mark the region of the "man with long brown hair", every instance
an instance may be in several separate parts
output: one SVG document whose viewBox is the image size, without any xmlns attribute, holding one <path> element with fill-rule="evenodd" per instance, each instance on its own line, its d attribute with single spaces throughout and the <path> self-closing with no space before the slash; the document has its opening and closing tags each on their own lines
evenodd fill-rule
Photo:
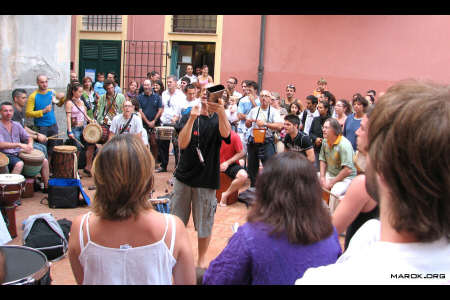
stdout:
<svg viewBox="0 0 450 300">
<path fill-rule="evenodd" d="M 380 206 L 380 220 L 369 220 L 354 235 L 347 250 L 338 260 L 336 264 L 308 270 L 297 283 L 323 283 L 406 284 L 437 284 L 448 283 L 450 279 L 450 155 L 450 87 L 433 83 L 407 79 L 394 85 L 378 100 L 369 121 L 369 153 L 366 170 L 366 188 L 368 193 Z"/>
</svg>

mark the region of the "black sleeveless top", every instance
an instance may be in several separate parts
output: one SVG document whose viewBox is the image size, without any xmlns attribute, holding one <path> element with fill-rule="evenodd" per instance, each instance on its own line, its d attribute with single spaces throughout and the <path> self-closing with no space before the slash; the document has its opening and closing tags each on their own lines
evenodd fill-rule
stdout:
<svg viewBox="0 0 450 300">
<path fill-rule="evenodd" d="M 344 251 L 346 250 L 352 237 L 356 232 L 363 224 L 369 220 L 374 218 L 379 219 L 379 204 L 370 211 L 368 212 L 361 212 L 357 217 L 349 226 L 346 231 L 344 247 Z"/>
</svg>

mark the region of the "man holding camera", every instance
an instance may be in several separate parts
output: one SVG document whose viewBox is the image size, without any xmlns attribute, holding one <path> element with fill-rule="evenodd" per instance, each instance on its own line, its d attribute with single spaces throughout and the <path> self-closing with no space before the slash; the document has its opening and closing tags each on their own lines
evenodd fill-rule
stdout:
<svg viewBox="0 0 450 300">
<path fill-rule="evenodd" d="M 209 93 L 204 91 L 201 98 L 201 105 L 195 105 L 188 114 L 183 115 L 176 127 L 177 132 L 179 132 L 178 141 L 181 153 L 180 160 L 175 172 L 174 193 L 171 199 L 171 213 L 181 218 L 186 226 L 188 223 L 192 206 L 194 227 L 198 234 L 198 266 L 206 269 L 205 255 L 210 242 L 215 213 L 217 205 L 216 191 L 220 186 L 220 148 L 223 140 L 229 145 L 231 126 L 227 119 L 222 100 L 219 96 L 218 103 L 208 101 Z"/>
<path fill-rule="evenodd" d="M 245 125 L 249 130 L 249 136 L 247 145 L 248 157 L 248 171 L 251 181 L 251 187 L 254 187 L 256 182 L 256 177 L 258 173 L 260 160 L 264 164 L 268 159 L 276 153 L 274 141 L 274 132 L 282 130 L 283 126 L 283 121 L 278 110 L 270 106 L 271 95 L 269 91 L 263 89 L 260 94 L 261 106 L 252 108 L 247 116 Z"/>
</svg>

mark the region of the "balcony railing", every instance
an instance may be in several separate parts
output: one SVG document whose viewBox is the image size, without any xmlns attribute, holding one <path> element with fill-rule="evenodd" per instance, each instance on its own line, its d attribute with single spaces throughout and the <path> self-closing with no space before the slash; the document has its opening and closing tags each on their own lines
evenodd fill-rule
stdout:
<svg viewBox="0 0 450 300">
<path fill-rule="evenodd" d="M 190 33 L 216 33 L 217 21 L 217 15 L 173 15 L 172 22 L 173 27 L 172 28 L 173 32 Z"/>
</svg>

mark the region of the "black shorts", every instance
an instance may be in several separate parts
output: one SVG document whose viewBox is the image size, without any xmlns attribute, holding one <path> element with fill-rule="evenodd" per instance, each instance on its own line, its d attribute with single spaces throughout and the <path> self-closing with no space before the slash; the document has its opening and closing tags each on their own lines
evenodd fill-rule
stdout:
<svg viewBox="0 0 450 300">
<path fill-rule="evenodd" d="M 224 171 L 225 175 L 226 173 L 230 178 L 235 179 L 238 172 L 242 169 L 244 169 L 243 167 L 236 163 L 233 163 L 228 166 L 228 168 Z"/>
</svg>

